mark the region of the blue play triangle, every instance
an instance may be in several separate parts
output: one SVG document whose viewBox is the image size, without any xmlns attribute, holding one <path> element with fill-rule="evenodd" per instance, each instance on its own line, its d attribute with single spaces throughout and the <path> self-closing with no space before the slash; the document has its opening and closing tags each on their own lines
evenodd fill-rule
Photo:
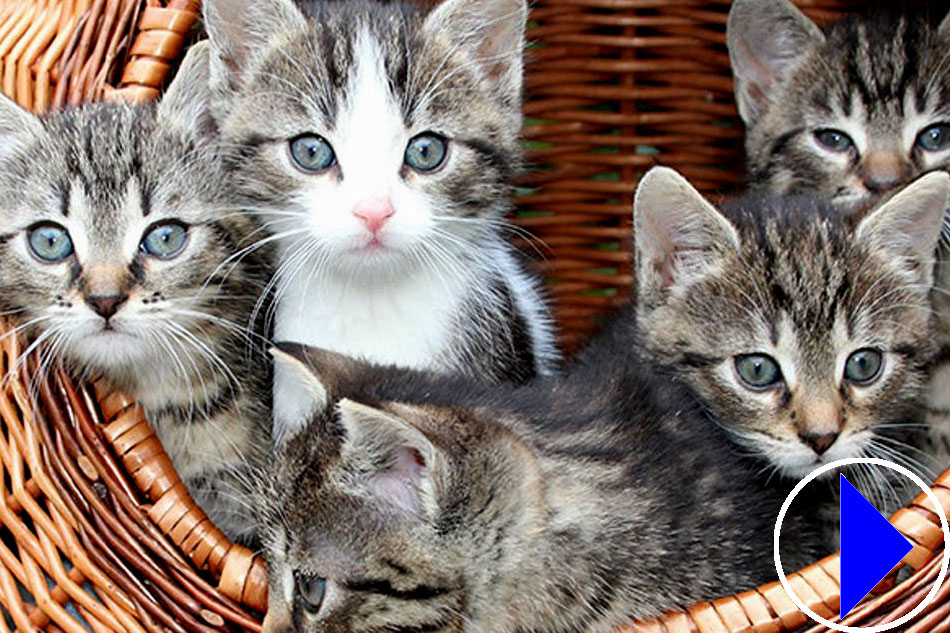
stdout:
<svg viewBox="0 0 950 633">
<path fill-rule="evenodd" d="M 841 617 L 847 615 L 903 558 L 912 548 L 911 543 L 868 501 L 858 491 L 844 476 L 840 474 L 840 532 L 841 598 L 840 605 Z"/>
</svg>

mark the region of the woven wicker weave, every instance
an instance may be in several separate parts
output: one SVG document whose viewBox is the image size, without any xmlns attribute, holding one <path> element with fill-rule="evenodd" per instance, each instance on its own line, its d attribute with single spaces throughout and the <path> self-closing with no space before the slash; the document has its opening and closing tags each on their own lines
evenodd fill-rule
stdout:
<svg viewBox="0 0 950 633">
<path fill-rule="evenodd" d="M 527 69 L 526 138 L 534 147 L 528 155 L 532 168 L 521 181 L 527 194 L 520 198 L 518 224 L 532 232 L 545 246 L 537 247 L 549 257 L 540 270 L 549 278 L 565 346 L 571 351 L 594 328 L 597 315 L 624 300 L 632 283 L 631 201 L 640 177 L 655 163 L 674 167 L 706 194 L 732 191 L 742 178 L 742 127 L 736 111 L 725 39 L 725 25 L 730 1 L 654 0 L 539 0 L 533 3 L 532 19 L 537 23 L 527 34 L 532 45 Z M 843 0 L 800 2 L 812 18 L 826 21 L 854 3 Z"/>
<path fill-rule="evenodd" d="M 4 502 L 0 507 L 0 521 L 16 542 L 0 545 L 0 602 L 20 630 L 53 624 L 66 631 L 84 630 L 63 607 L 68 601 L 94 630 L 111 631 L 211 631 L 228 622 L 256 631 L 259 624 L 240 602 L 261 609 L 266 584 L 261 563 L 253 564 L 250 551 L 230 544 L 190 499 L 139 408 L 107 387 L 80 389 L 58 368 L 40 375 L 30 371 L 40 363 L 38 353 L 21 357 L 17 337 L 5 337 L 0 352 L 6 379 L 0 391 L 0 414 L 4 421 L 0 443 L 0 460 L 4 476 Z M 208 578 L 221 578 L 217 588 L 208 583 Z M 34 598 L 24 602 L 23 589 Z"/>
<path fill-rule="evenodd" d="M 156 97 L 175 61 L 179 58 L 187 37 L 198 17 L 200 4 L 191 0 L 173 0 L 167 3 L 151 0 L 8 0 L 0 3 L 0 57 L 3 61 L 2 91 L 26 108 L 41 112 L 53 107 L 106 98 L 151 99 Z M 118 67 L 123 69 L 116 82 Z"/>
<path fill-rule="evenodd" d="M 0 604 L 10 620 L 0 619 L 0 633 L 11 623 L 19 630 L 84 631 L 174 631 L 259 630 L 266 589 L 262 564 L 246 550 L 228 543 L 190 500 L 138 407 L 104 385 L 78 386 L 60 369 L 36 376 L 37 352 L 22 358 L 19 340 L 0 338 L 0 364 L 8 377 L 0 386 L 0 464 L 4 474 L 0 519 Z M 637 179 L 655 162 L 675 166 L 709 195 L 731 190 L 741 181 L 741 129 L 735 111 L 724 40 L 728 0 L 536 0 L 533 4 L 526 109 L 531 168 L 524 174 L 516 222 L 539 238 L 527 246 L 547 256 L 539 268 L 549 279 L 565 343 L 570 347 L 582 341 L 598 314 L 625 298 L 631 283 L 630 210 Z M 200 7 L 191 0 L 0 0 L 0 54 L 3 92 L 35 111 L 86 100 L 155 98 L 188 41 Z M 740 595 L 700 604 L 657 621 L 632 625 L 627 631 L 726 632 L 792 630 L 808 623 L 777 582 Z M 912 608 L 930 588 L 939 566 L 943 535 L 925 497 L 894 516 L 895 525 L 918 545 L 906 560 L 917 571 L 907 580 L 862 604 L 845 623 L 868 625 L 895 619 Z M 835 555 L 789 577 L 797 592 L 817 613 L 833 618 L 838 606 L 839 562 Z M 910 631 L 950 630 L 950 583 Z M 799 3 L 816 19 L 828 19 L 855 2 L 844 0 L 813 0 Z M 950 471 L 933 486 L 945 509 L 950 511 Z M 0 337 L 9 328 L 0 321 Z"/>
</svg>

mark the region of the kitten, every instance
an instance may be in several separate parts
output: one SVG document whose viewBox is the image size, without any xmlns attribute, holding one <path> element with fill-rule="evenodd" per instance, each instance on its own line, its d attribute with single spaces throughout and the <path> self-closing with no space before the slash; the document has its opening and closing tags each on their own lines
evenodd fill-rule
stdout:
<svg viewBox="0 0 950 633">
<path fill-rule="evenodd" d="M 256 227 L 249 218 L 233 213 L 224 198 L 219 155 L 207 141 L 207 103 L 199 93 L 207 78 L 207 48 L 200 45 L 191 50 L 171 87 L 157 106 L 89 105 L 36 117 L 2 97 L 0 105 L 0 310 L 21 320 L 19 329 L 47 348 L 46 359 L 61 355 L 80 376 L 103 376 L 141 404 L 192 496 L 229 537 L 249 540 L 255 529 L 248 502 L 250 476 L 269 443 L 267 426 L 259 423 L 267 414 L 268 377 L 248 356 L 247 321 L 268 275 L 263 259 L 255 255 L 225 265 Z"/>
<path fill-rule="evenodd" d="M 754 473 L 739 463 L 726 439 L 673 381 L 654 379 L 652 369 L 613 349 L 596 363 L 576 366 L 568 377 L 538 380 L 527 386 L 502 386 L 387 367 L 369 366 L 333 353 L 288 343 L 274 352 L 278 362 L 307 384 L 315 413 L 307 428 L 276 448 L 270 485 L 262 497 L 265 553 L 270 577 L 270 604 L 264 631 L 545 631 L 550 632 L 603 631 L 717 595 L 727 595 L 775 578 L 771 531 L 783 497 L 755 485 Z M 811 559 L 813 535 L 800 518 L 789 513 L 782 538 L 796 540 L 800 558 L 782 558 L 789 570 Z"/>
<path fill-rule="evenodd" d="M 275 336 L 377 361 L 519 381 L 550 372 L 556 357 L 548 316 L 534 280 L 526 274 L 503 234 L 503 216 L 511 209 L 512 179 L 520 164 L 522 52 L 527 7 L 524 0 L 449 0 L 427 15 L 418 3 L 354 1 L 210 0 L 204 6 L 213 50 L 212 81 L 221 136 L 235 157 L 230 166 L 232 180 L 266 220 L 279 251 L 279 269 L 273 281 L 276 286 Z M 307 418 L 306 398 L 280 369 L 275 376 L 275 433 L 279 436 Z"/>
<path fill-rule="evenodd" d="M 747 453 L 773 471 L 796 482 L 817 467 L 842 458 L 867 455 L 892 460 L 919 471 L 921 467 L 907 442 L 918 418 L 918 399 L 927 377 L 926 369 L 935 353 L 930 292 L 933 282 L 933 263 L 944 210 L 950 199 L 950 176 L 943 172 L 925 175 L 859 221 L 840 214 L 822 197 L 747 195 L 717 210 L 673 170 L 658 168 L 646 176 L 636 195 L 635 229 L 638 293 L 635 328 L 629 317 L 618 326 L 639 343 L 660 372 L 678 377 L 699 394 L 704 404 Z M 887 483 L 874 477 L 876 470 L 853 473 L 866 492 L 878 492 L 879 503 L 900 501 L 884 493 Z"/>
<path fill-rule="evenodd" d="M 950 14 L 935 26 L 921 16 L 873 15 L 843 19 L 821 30 L 787 0 L 737 0 L 731 9 L 728 25 L 729 52 L 736 79 L 736 98 L 747 130 L 748 181 L 753 187 L 774 192 L 819 192 L 845 212 L 858 208 L 932 170 L 950 168 Z M 933 453 L 943 468 L 950 460 L 950 245 L 946 242 L 941 250 L 934 301 L 939 315 L 933 330 L 941 349 L 926 390 L 929 453 Z"/>
</svg>

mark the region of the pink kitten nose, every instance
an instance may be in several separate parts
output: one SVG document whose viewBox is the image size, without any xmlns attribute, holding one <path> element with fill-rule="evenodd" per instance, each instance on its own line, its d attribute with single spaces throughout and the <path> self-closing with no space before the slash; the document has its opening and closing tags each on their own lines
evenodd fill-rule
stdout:
<svg viewBox="0 0 950 633">
<path fill-rule="evenodd" d="M 353 214 L 357 217 L 361 219 L 369 231 L 374 235 L 378 233 L 390 217 L 395 213 L 390 197 L 368 200 L 358 204 L 353 210 Z"/>
</svg>

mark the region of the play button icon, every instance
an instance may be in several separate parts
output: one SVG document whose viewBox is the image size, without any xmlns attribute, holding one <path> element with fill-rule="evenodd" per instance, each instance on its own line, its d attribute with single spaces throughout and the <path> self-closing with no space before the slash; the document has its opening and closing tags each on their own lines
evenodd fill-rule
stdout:
<svg viewBox="0 0 950 633">
<path fill-rule="evenodd" d="M 841 582 L 840 607 L 841 617 L 847 615 L 913 548 L 912 544 L 841 474 L 840 479 L 840 510 Z"/>
<path fill-rule="evenodd" d="M 902 627 L 916 618 L 935 600 L 950 569 L 950 547 L 942 547 L 940 569 L 929 591 L 915 607 L 893 620 L 869 626 L 855 626 L 852 621 L 861 610 L 854 607 L 912 550 L 912 543 L 901 535 L 844 477 L 839 477 L 841 502 L 840 511 L 841 552 L 828 558 L 828 562 L 839 569 L 837 593 L 820 596 L 828 607 L 835 603 L 840 605 L 841 619 L 829 620 L 812 609 L 797 593 L 792 580 L 802 584 L 804 571 L 792 574 L 791 582 L 782 567 L 780 545 L 783 521 L 795 498 L 812 481 L 833 470 L 861 464 L 889 469 L 906 477 L 922 490 L 926 508 L 938 516 L 945 543 L 950 543 L 950 523 L 937 495 L 919 476 L 900 464 L 874 457 L 854 457 L 837 460 L 816 468 L 792 488 L 776 517 L 773 535 L 773 555 L 779 582 L 787 595 L 799 610 L 813 620 L 830 629 L 844 633 L 881 633 Z"/>
</svg>

